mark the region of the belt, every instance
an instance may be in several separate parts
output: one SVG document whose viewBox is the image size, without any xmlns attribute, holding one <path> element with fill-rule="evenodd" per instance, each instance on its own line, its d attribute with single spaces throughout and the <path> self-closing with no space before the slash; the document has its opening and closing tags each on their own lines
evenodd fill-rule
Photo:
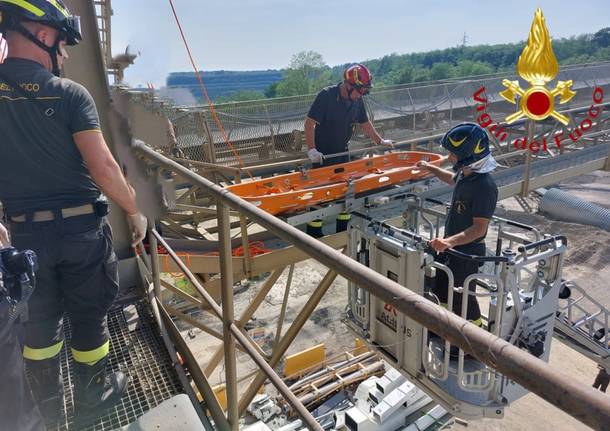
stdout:
<svg viewBox="0 0 610 431">
<path fill-rule="evenodd" d="M 81 206 L 75 207 L 65 208 L 61 209 L 62 218 L 68 218 L 83 215 L 95 213 L 95 209 L 93 204 L 86 204 Z M 51 221 L 55 219 L 55 215 L 53 211 L 48 210 L 44 211 L 39 211 L 33 212 L 32 217 L 32 222 L 40 222 Z M 26 217 L 25 213 L 20 215 L 14 216 L 9 217 L 10 221 L 15 222 L 26 222 Z"/>
</svg>

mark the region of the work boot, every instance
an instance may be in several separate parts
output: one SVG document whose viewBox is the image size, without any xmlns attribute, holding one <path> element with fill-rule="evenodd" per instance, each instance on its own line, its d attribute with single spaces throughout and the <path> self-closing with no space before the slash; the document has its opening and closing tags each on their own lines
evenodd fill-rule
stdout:
<svg viewBox="0 0 610 431">
<path fill-rule="evenodd" d="M 107 409 L 113 406 L 120 400 L 128 385 L 128 377 L 123 373 L 119 371 L 107 375 L 105 370 L 108 359 L 105 357 L 93 365 L 88 365 L 84 363 L 74 362 L 74 380 L 75 378 L 74 390 L 75 423 L 77 430 L 88 425 L 104 414 Z"/>
<path fill-rule="evenodd" d="M 26 359 L 26 366 L 30 376 L 29 382 L 33 396 L 46 423 L 57 423 L 64 417 L 64 396 L 63 381 L 61 372 L 60 355 L 58 353 L 55 357 L 43 360 L 34 360 Z"/>
</svg>

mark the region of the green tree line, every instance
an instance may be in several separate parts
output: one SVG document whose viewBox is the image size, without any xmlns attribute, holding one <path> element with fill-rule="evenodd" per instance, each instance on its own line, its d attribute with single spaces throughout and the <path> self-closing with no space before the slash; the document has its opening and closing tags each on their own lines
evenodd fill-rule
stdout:
<svg viewBox="0 0 610 431">
<path fill-rule="evenodd" d="M 463 45 L 440 50 L 407 54 L 390 54 L 378 59 L 362 61 L 373 73 L 375 88 L 390 85 L 405 84 L 481 75 L 497 72 L 514 72 L 516 63 L 526 42 L 505 44 L 468 46 Z M 301 95 L 315 93 L 327 86 L 339 82 L 343 71 L 348 64 L 329 67 L 324 61 L 321 54 L 314 51 L 305 51 L 294 54 L 288 66 L 284 71 L 283 79 L 271 85 L 265 92 L 247 91 L 236 93 L 229 97 L 225 97 L 222 101 L 237 101 Z M 553 48 L 558 61 L 562 65 L 610 60 L 610 26 L 594 33 L 553 40 Z"/>
</svg>

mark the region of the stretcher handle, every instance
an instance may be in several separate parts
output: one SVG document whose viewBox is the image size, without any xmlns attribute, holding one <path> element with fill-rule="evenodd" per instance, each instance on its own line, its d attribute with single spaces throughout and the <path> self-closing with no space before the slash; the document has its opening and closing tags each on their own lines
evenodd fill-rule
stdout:
<svg viewBox="0 0 610 431">
<path fill-rule="evenodd" d="M 490 262 L 499 263 L 508 262 L 509 258 L 505 256 L 488 256 L 474 255 L 461 252 L 452 248 L 451 248 L 444 251 L 443 253 L 466 260 L 469 260 L 479 262 Z"/>
<path fill-rule="evenodd" d="M 385 228 L 394 233 L 398 233 L 411 239 L 418 243 L 423 244 L 426 248 L 426 252 L 436 255 L 438 253 L 429 245 L 430 241 L 421 236 L 390 225 L 383 222 L 380 222 L 375 220 L 369 216 L 358 212 L 352 212 L 352 214 Z M 497 263 L 508 262 L 509 258 L 505 256 L 483 256 L 467 254 L 454 249 L 447 249 L 444 253 L 463 259 L 479 262 L 492 262 Z"/>
<path fill-rule="evenodd" d="M 534 248 L 544 245 L 548 244 L 553 243 L 560 240 L 564 246 L 567 245 L 567 237 L 564 235 L 557 235 L 542 240 L 530 243 L 526 245 L 519 246 L 518 249 L 519 252 L 522 253 Z"/>
</svg>

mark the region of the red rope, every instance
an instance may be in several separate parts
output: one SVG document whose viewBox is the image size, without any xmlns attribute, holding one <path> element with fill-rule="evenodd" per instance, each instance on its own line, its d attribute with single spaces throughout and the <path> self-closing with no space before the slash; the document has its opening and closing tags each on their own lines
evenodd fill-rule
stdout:
<svg viewBox="0 0 610 431">
<path fill-rule="evenodd" d="M 265 247 L 264 243 L 261 241 L 250 241 L 249 246 L 250 256 L 255 256 L 263 254 L 270 253 L 272 250 Z M 219 251 L 211 251 L 203 254 L 193 253 L 176 253 L 176 256 L 187 259 L 187 266 L 190 266 L 190 260 L 191 256 L 219 256 Z M 239 257 L 245 255 L 245 251 L 242 245 L 232 249 L 232 256 Z M 158 245 L 157 250 L 157 254 L 167 256 L 168 254 L 167 250 L 162 245 Z M 146 251 L 150 250 L 150 244 L 143 244 Z M 136 248 L 136 252 L 139 256 L 141 253 L 140 248 Z"/>
<path fill-rule="evenodd" d="M 183 41 L 189 58 L 194 70 L 204 96 L 206 100 L 214 121 L 224 139 L 237 159 L 241 168 L 245 167 L 242 160 L 230 141 L 218 116 L 209 96 L 202 77 L 194 60 L 188 43 L 172 0 L 169 0 L 170 5 Z M 249 170 L 245 169 L 251 179 L 253 177 Z"/>
</svg>

